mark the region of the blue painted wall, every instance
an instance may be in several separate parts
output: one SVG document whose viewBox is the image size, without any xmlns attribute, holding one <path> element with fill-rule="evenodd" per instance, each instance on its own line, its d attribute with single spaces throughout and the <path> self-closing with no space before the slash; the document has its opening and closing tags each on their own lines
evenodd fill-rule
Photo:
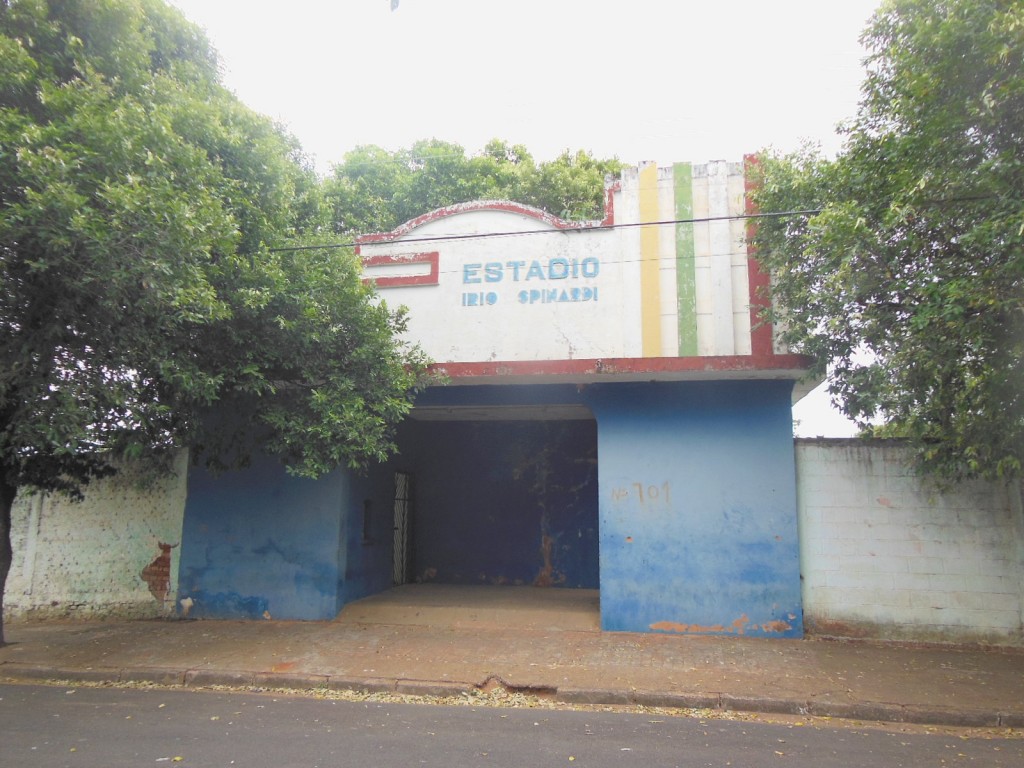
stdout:
<svg viewBox="0 0 1024 768">
<path fill-rule="evenodd" d="M 347 603 L 382 591 L 392 586 L 394 477 L 397 464 L 392 462 L 372 469 L 363 474 L 349 474 L 348 478 L 342 541 L 339 553 L 339 569 L 344 577 L 340 586 L 338 611 Z M 369 503 L 368 527 L 364 530 L 364 513 Z"/>
<path fill-rule="evenodd" d="M 598 588 L 596 428 L 592 420 L 571 421 L 413 421 L 404 425 L 399 437 L 402 461 L 415 473 L 414 552 L 413 574 L 420 580 L 469 584 L 518 584 L 543 586 Z M 478 402 L 465 387 L 453 395 Z"/>
<path fill-rule="evenodd" d="M 196 467 L 190 469 L 179 571 L 179 598 L 189 597 L 194 601 L 191 616 L 214 618 L 261 618 L 265 612 L 275 619 L 330 619 L 336 615 L 342 590 L 343 571 L 339 570 L 339 549 L 341 545 L 343 504 L 348 497 L 348 479 L 340 470 L 316 481 L 291 477 L 276 460 L 259 457 L 249 469 L 215 475 Z"/>
<path fill-rule="evenodd" d="M 755 381 L 593 385 L 584 394 L 598 421 L 600 500 L 601 611 L 603 628 L 610 630 L 801 637 L 802 625 L 794 459 L 790 404 L 791 382 Z"/>
<path fill-rule="evenodd" d="M 602 627 L 614 630 L 797 637 L 803 634 L 789 382 L 754 381 L 536 386 L 435 388 L 423 393 L 418 405 L 587 404 L 597 421 L 407 421 L 398 432 L 399 456 L 359 477 L 340 470 L 316 481 L 292 478 L 272 459 L 260 459 L 250 470 L 213 476 L 198 468 L 190 473 L 180 567 L 180 596 L 194 599 L 193 616 L 228 618 L 330 619 L 349 601 L 384 590 L 391 585 L 394 472 L 399 469 L 415 475 L 412 578 L 453 583 L 528 584 L 601 588 Z M 364 509 L 371 511 L 364 531 Z"/>
</svg>

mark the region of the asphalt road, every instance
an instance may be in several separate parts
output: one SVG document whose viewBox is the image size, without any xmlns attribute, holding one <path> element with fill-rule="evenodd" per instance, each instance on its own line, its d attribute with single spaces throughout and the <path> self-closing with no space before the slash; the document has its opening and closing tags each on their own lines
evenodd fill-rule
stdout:
<svg viewBox="0 0 1024 768">
<path fill-rule="evenodd" d="M 454 768 L 473 766 L 570 766 L 574 768 L 685 766 L 893 768 L 897 766 L 1024 766 L 1024 738 L 966 738 L 954 732 L 916 733 L 869 728 L 778 724 L 615 712 L 594 712 L 323 700 L 244 693 L 0 685 L 0 764 L 6 768 L 113 768 L 147 766 L 244 766 L 248 768 L 432 766 Z"/>
</svg>

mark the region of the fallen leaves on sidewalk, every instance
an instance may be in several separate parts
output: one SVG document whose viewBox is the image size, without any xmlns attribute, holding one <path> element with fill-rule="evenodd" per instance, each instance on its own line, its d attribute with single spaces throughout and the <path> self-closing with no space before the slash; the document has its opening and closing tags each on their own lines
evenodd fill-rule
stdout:
<svg viewBox="0 0 1024 768">
<path fill-rule="evenodd" d="M 432 705 L 631 713 L 705 720 L 719 720 L 774 723 L 795 727 L 879 729 L 894 733 L 920 733 L 957 736 L 963 739 L 985 738 L 1024 739 L 1024 729 L 999 727 L 981 728 L 951 727 L 902 723 L 844 720 L 825 716 L 805 716 L 700 708 L 657 707 L 635 704 L 590 704 L 560 701 L 550 692 L 538 694 L 510 688 L 491 678 L 483 688 L 471 688 L 456 695 L 442 696 L 400 693 L 396 691 L 370 691 L 321 687 L 308 689 L 218 686 L 185 687 L 138 681 L 104 682 L 57 680 L 33 680 L 31 684 L 67 687 L 66 693 L 74 694 L 74 687 L 169 690 L 184 690 L 200 693 L 208 691 L 263 694 L 356 702 L 420 704 Z"/>
</svg>

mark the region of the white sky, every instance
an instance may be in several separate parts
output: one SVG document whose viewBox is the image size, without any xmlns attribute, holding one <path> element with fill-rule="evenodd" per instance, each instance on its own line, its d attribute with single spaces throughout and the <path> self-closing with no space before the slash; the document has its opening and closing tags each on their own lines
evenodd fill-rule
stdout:
<svg viewBox="0 0 1024 768">
<path fill-rule="evenodd" d="M 287 125 L 324 172 L 358 144 L 376 144 L 390 150 L 408 147 L 418 139 L 436 138 L 457 143 L 473 154 L 493 137 L 524 145 L 540 160 L 551 159 L 565 149 L 587 149 L 600 157 L 617 156 L 623 163 L 734 160 L 768 145 L 787 152 L 809 138 L 831 153 L 840 147 L 835 124 L 855 114 L 863 71 L 858 37 L 880 0 L 404 0 L 394 12 L 390 0 L 170 0 L 205 29 L 222 57 L 226 85 L 251 107 Z M 828 409 L 827 398 L 819 393 L 807 397 L 793 411 L 802 435 L 849 435 L 852 428 Z"/>
</svg>

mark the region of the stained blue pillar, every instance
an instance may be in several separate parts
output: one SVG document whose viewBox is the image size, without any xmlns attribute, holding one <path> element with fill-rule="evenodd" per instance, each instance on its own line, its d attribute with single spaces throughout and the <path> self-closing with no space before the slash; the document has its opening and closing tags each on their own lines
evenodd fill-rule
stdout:
<svg viewBox="0 0 1024 768">
<path fill-rule="evenodd" d="M 266 615 L 276 619 L 332 619 L 337 613 L 343 572 L 339 570 L 339 550 L 342 546 L 343 505 L 348 496 L 346 475 L 339 470 L 315 481 L 289 476 L 277 460 L 260 457 L 250 469 L 213 475 L 198 467 L 190 470 L 179 572 L 179 596 L 193 600 L 191 616 L 214 618 L 260 618 Z"/>
<path fill-rule="evenodd" d="M 592 385 L 584 395 L 598 421 L 601 626 L 607 630 L 786 637 L 802 636 L 802 619 L 794 464 L 790 401 L 791 381 L 747 381 Z"/>
</svg>

